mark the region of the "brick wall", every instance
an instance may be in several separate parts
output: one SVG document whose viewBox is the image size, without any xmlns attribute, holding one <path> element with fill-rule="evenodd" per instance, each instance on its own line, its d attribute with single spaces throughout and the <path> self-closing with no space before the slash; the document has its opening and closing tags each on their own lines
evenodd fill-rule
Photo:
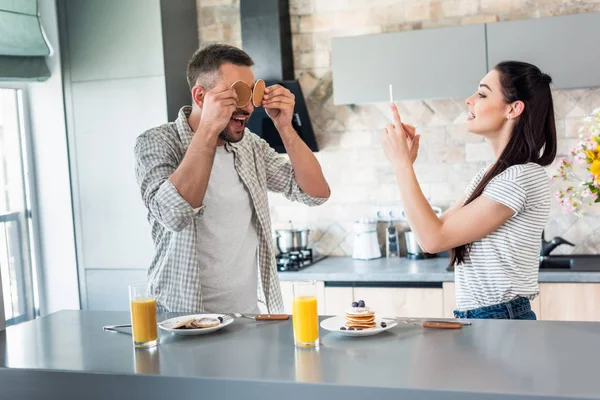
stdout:
<svg viewBox="0 0 600 400">
<path fill-rule="evenodd" d="M 374 206 L 399 203 L 399 197 L 394 178 L 380 146 L 381 131 L 390 116 L 386 104 L 350 107 L 333 105 L 330 65 L 331 38 L 408 30 L 481 23 L 600 11 L 600 0 L 543 0 L 450 0 L 428 1 L 404 0 L 290 0 L 290 7 L 296 75 L 301 82 L 321 150 L 317 154 L 332 188 L 332 197 L 326 205 L 312 209 L 290 203 L 280 196 L 271 196 L 273 222 L 276 228 L 291 220 L 312 230 L 313 247 L 323 253 L 334 255 L 350 255 L 353 247 L 352 222 L 362 217 L 372 216 Z M 399 106 L 404 119 L 417 126 L 422 135 L 421 150 L 415 168 L 424 193 L 433 204 L 447 207 L 459 198 L 469 180 L 491 157 L 488 146 L 481 138 L 466 132 L 464 99 L 446 99 L 442 100 L 401 102 Z M 241 47 L 241 32 L 239 14 L 239 0 L 198 0 L 199 35 L 201 44 L 216 42 L 227 43 Z M 582 117 L 600 104 L 600 89 L 554 91 L 560 155 L 564 155 L 575 143 Z M 600 253 L 600 215 L 599 210 L 582 220 L 566 215 L 554 204 L 552 215 L 546 230 L 547 236 L 560 235 L 577 244 L 576 248 L 557 249 L 556 253 L 575 251 L 579 253 Z"/>
</svg>

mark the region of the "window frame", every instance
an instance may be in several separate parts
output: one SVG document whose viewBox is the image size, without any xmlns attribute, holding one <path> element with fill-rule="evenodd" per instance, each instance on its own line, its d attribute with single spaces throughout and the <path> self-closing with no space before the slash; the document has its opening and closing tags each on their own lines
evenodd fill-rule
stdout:
<svg viewBox="0 0 600 400">
<path fill-rule="evenodd" d="M 30 108 L 28 82 L 0 82 L 0 89 L 11 89 L 16 91 L 20 134 L 23 183 L 25 199 L 25 226 L 20 225 L 22 239 L 26 238 L 28 254 L 23 254 L 30 269 L 24 283 L 26 294 L 26 313 L 5 321 L 4 308 L 4 300 L 0 286 L 0 306 L 1 312 L 0 331 L 2 331 L 2 323 L 6 327 L 37 318 L 40 314 L 43 307 L 44 291 L 42 260 L 40 240 L 40 227 L 37 204 L 37 187 L 32 126 Z"/>
</svg>

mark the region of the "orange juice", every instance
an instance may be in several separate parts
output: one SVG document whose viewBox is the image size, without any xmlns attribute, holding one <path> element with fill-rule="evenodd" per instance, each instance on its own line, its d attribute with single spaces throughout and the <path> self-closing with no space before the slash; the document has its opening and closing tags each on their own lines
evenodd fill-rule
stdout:
<svg viewBox="0 0 600 400">
<path fill-rule="evenodd" d="M 319 328 L 317 306 L 317 300 L 315 296 L 298 296 L 293 299 L 292 310 L 293 328 L 295 341 L 299 344 L 309 344 L 318 340 L 319 336 Z"/>
<path fill-rule="evenodd" d="M 156 313 L 156 300 L 153 298 L 136 298 L 131 301 L 131 311 L 133 338 L 135 343 L 145 343 L 154 341 L 158 339 Z"/>
</svg>

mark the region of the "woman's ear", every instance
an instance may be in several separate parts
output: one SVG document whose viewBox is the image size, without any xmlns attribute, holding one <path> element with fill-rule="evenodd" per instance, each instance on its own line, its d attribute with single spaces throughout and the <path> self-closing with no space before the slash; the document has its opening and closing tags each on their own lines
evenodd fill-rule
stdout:
<svg viewBox="0 0 600 400">
<path fill-rule="evenodd" d="M 207 91 L 205 87 L 201 85 L 195 85 L 192 89 L 192 99 L 196 106 L 200 108 L 202 108 L 204 99 Z"/>
<path fill-rule="evenodd" d="M 525 106 L 523 101 L 518 100 L 512 103 L 511 106 L 510 110 L 508 114 L 507 119 L 514 119 L 518 117 L 523 113 Z"/>
</svg>

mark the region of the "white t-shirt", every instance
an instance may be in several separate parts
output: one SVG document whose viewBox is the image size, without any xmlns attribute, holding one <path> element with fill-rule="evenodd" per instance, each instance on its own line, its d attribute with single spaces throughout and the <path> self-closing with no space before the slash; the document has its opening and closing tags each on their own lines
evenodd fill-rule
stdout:
<svg viewBox="0 0 600 400">
<path fill-rule="evenodd" d="M 203 311 L 211 313 L 227 313 L 231 312 L 252 313 L 259 313 L 257 292 L 258 276 L 257 251 L 258 247 L 257 222 L 253 204 L 249 193 L 235 169 L 233 153 L 226 150 L 224 145 L 217 148 L 206 193 L 203 200 L 206 210 L 201 218 L 197 219 L 196 225 L 198 240 L 197 248 L 200 264 L 197 273 L 201 287 Z"/>
<path fill-rule="evenodd" d="M 551 197 L 548 176 L 542 167 L 534 163 L 511 166 L 490 181 L 484 190 L 483 195 L 514 210 L 515 214 L 492 233 L 473 243 L 463 265 L 458 265 L 455 269 L 456 299 L 458 309 L 464 311 L 506 302 L 520 296 L 532 299 L 539 293 L 538 282 L 539 258 L 541 242 L 541 234 L 548 220 L 551 206 Z M 472 180 L 465 191 L 466 197 L 470 196 L 487 171 L 485 166 Z"/>
</svg>

